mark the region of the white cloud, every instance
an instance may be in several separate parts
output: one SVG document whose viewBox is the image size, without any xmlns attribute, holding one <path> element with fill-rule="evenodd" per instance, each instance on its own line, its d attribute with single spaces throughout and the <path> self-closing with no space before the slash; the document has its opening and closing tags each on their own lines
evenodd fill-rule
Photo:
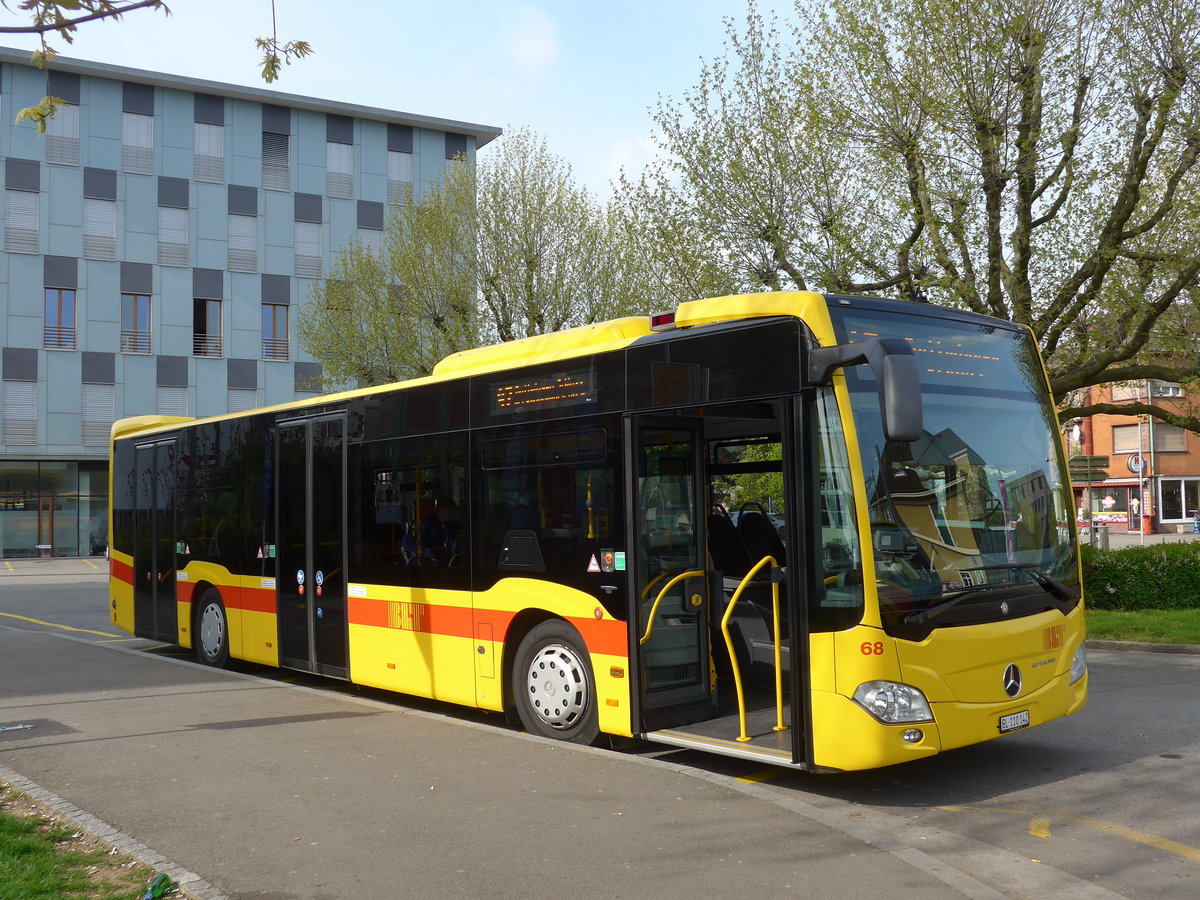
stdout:
<svg viewBox="0 0 1200 900">
<path fill-rule="evenodd" d="M 510 58 L 519 72 L 533 76 L 542 75 L 556 64 L 560 53 L 560 39 L 557 25 L 541 10 L 531 7 L 520 7 L 511 11 L 510 20 L 501 33 L 501 44 L 503 52 Z"/>
</svg>

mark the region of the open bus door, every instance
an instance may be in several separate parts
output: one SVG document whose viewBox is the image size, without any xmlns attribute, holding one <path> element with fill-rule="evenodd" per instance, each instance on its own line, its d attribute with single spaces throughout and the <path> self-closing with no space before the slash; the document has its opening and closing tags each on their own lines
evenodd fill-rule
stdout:
<svg viewBox="0 0 1200 900">
<path fill-rule="evenodd" d="M 642 727 L 649 731 L 707 718 L 714 713 L 716 700 L 710 672 L 708 576 L 705 565 L 702 468 L 700 423 L 692 419 L 629 419 L 633 482 L 632 518 L 631 621 L 636 623 L 633 641 L 638 663 Z"/>
<path fill-rule="evenodd" d="M 281 665 L 333 677 L 348 678 L 348 637 L 345 550 L 344 540 L 346 508 L 345 415 L 341 413 L 278 423 L 276 476 L 278 565 L 276 581 Z"/>
<path fill-rule="evenodd" d="M 641 736 L 653 741 L 789 765 L 803 765 L 806 676 L 798 668 L 807 665 L 807 653 L 791 653 L 798 635 L 804 633 L 804 617 L 799 611 L 804 565 L 794 516 L 784 516 L 785 497 L 794 490 L 790 460 L 796 459 L 792 409 L 778 402 L 706 407 L 702 417 L 631 418 L 627 433 L 632 477 L 631 516 L 631 622 L 635 623 L 632 649 L 638 665 Z M 729 514 L 717 502 L 719 482 L 741 474 L 778 472 L 779 514 L 769 514 L 756 503 Z M 728 537 L 736 541 L 742 559 L 736 562 L 724 546 Z M 788 545 L 795 559 L 788 575 Z"/>
</svg>

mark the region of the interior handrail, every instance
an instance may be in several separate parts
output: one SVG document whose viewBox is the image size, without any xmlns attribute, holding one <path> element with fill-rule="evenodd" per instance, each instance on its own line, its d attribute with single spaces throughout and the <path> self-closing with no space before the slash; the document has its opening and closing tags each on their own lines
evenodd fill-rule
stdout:
<svg viewBox="0 0 1200 900">
<path fill-rule="evenodd" d="M 639 640 L 639 645 L 644 645 L 650 637 L 657 611 L 663 598 L 672 587 L 682 580 L 694 577 L 701 577 L 705 575 L 704 570 L 692 570 L 677 575 L 669 580 L 660 591 L 653 604 L 647 619 L 647 628 L 644 635 Z"/>
<path fill-rule="evenodd" d="M 748 735 L 744 689 L 737 658 L 728 625 L 735 606 L 744 590 L 757 573 L 768 564 L 773 568 L 779 568 L 779 562 L 772 556 L 766 556 L 751 568 L 735 590 L 721 621 L 721 629 L 728 650 L 735 683 L 739 709 L 740 735 L 735 739 L 740 742 L 749 742 L 752 738 Z M 772 579 L 772 585 L 777 722 L 773 729 L 778 732 L 788 729 L 784 723 L 783 704 L 779 582 Z"/>
</svg>

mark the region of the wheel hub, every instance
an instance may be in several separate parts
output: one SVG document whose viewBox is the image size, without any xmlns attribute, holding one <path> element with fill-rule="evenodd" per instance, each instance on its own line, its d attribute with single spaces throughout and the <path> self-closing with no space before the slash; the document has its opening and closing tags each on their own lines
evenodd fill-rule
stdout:
<svg viewBox="0 0 1200 900">
<path fill-rule="evenodd" d="M 206 606 L 201 615 L 200 636 L 201 644 L 204 651 L 208 656 L 213 656 L 220 651 L 223 640 L 223 623 L 220 608 L 214 603 Z"/>
<path fill-rule="evenodd" d="M 527 689 L 531 705 L 536 713 L 548 726 L 558 729 L 568 728 L 578 723 L 588 703 L 587 684 L 582 662 L 570 648 L 557 644 L 544 647 L 531 660 L 527 674 Z"/>
</svg>

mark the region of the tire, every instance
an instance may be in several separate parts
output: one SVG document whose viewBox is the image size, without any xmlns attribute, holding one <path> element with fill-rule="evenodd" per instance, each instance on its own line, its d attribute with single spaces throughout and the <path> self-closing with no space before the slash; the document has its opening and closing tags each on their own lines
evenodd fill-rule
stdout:
<svg viewBox="0 0 1200 900">
<path fill-rule="evenodd" d="M 577 631 L 563 620 L 552 619 L 535 626 L 519 644 L 516 654 L 512 682 L 514 700 L 521 722 L 530 733 L 559 740 L 584 744 L 593 744 L 599 735 L 596 693 L 590 657 Z"/>
<path fill-rule="evenodd" d="M 215 588 L 208 588 L 202 595 L 197 609 L 194 633 L 194 648 L 198 661 L 206 665 L 221 668 L 225 667 L 229 659 L 229 641 L 228 622 L 225 609 L 219 593 Z"/>
</svg>

